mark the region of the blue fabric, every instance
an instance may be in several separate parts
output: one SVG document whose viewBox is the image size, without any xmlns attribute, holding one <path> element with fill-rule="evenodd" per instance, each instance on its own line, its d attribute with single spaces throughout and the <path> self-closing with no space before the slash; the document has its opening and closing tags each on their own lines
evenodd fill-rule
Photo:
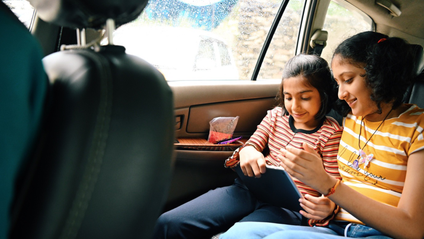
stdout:
<svg viewBox="0 0 424 239">
<path fill-rule="evenodd" d="M 41 49 L 38 43 L 28 30 L 13 14 L 1 1 L 0 6 L 0 117 L 0 231 L 0 239 L 6 239 L 9 225 L 9 210 L 13 196 L 13 191 L 14 181 L 21 165 L 31 151 L 38 132 L 39 125 L 41 120 L 45 96 L 48 83 L 47 78 L 42 65 L 42 54 Z"/>
<path fill-rule="evenodd" d="M 258 201 L 250 192 L 240 179 L 236 178 L 235 182 L 233 185 L 212 190 L 176 208 L 161 215 L 157 221 L 154 237 L 156 239 L 205 238 L 209 238 L 214 235 L 225 231 L 238 221 L 256 221 L 282 223 L 299 225 L 303 223 L 304 226 L 308 221 L 300 215 L 300 213 L 277 207 Z"/>
<path fill-rule="evenodd" d="M 299 238 L 306 239 L 318 239 L 345 238 L 344 234 L 346 233 L 346 237 L 353 238 L 387 239 L 391 238 L 370 227 L 358 224 L 344 224 L 340 225 L 332 222 L 329 227 L 314 227 L 290 225 L 273 223 L 249 222 L 245 222 L 241 223 L 237 223 L 225 233 L 218 238 L 223 239 L 232 239 L 236 238 L 251 239 L 257 239 L 261 238 L 268 239 L 295 239 Z"/>
</svg>

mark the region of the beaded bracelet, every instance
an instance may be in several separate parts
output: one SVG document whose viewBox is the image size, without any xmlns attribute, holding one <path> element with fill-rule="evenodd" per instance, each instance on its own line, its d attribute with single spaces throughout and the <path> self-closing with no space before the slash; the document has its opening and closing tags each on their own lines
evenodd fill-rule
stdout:
<svg viewBox="0 0 424 239">
<path fill-rule="evenodd" d="M 335 185 L 331 188 L 330 189 L 328 193 L 329 194 L 324 195 L 324 197 L 327 197 L 335 193 L 336 189 L 339 185 L 341 182 L 341 181 L 342 180 L 338 179 Z"/>
</svg>

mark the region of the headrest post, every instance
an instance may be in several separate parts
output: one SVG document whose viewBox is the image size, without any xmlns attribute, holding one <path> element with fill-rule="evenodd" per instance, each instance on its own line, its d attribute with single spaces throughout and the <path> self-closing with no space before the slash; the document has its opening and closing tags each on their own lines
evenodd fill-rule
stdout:
<svg viewBox="0 0 424 239">
<path fill-rule="evenodd" d="M 85 29 L 76 29 L 77 35 L 77 45 L 80 46 L 85 46 L 86 44 L 86 34 Z"/>
<path fill-rule="evenodd" d="M 81 35 L 80 37 L 81 34 L 79 29 L 76 29 L 77 41 L 77 45 L 80 46 L 81 46 Z"/>
<path fill-rule="evenodd" d="M 86 45 L 86 29 L 84 28 L 82 29 L 81 29 L 80 33 L 81 41 L 81 45 L 84 46 Z"/>
<path fill-rule="evenodd" d="M 108 40 L 109 45 L 113 45 L 114 44 L 113 41 L 113 33 L 115 30 L 115 21 L 112 19 L 107 19 L 106 24 L 105 31 L 106 29 L 106 36 Z"/>
</svg>

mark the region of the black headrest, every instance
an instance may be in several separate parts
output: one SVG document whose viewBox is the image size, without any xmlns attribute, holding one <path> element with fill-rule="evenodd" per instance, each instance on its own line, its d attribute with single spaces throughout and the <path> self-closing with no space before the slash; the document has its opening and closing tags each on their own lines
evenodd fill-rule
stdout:
<svg viewBox="0 0 424 239">
<path fill-rule="evenodd" d="M 424 64 L 423 47 L 420 45 L 414 44 L 410 44 L 410 48 L 414 57 L 414 63 L 415 63 L 414 67 L 414 71 L 418 76 L 424 69 Z"/>
<path fill-rule="evenodd" d="M 39 17 L 44 21 L 62 26 L 73 28 L 88 28 L 101 29 L 105 24 L 107 19 L 114 19 L 117 26 L 124 24 L 133 20 L 139 16 L 147 4 L 149 0 L 28 0 L 37 11 Z"/>
</svg>

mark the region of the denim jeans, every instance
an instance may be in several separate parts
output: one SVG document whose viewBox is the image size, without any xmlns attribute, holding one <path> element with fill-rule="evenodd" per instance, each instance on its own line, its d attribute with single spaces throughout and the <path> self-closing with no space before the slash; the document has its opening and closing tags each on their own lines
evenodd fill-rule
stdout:
<svg viewBox="0 0 424 239">
<path fill-rule="evenodd" d="M 349 223 L 333 223 L 326 227 L 314 227 L 279 224 L 273 223 L 251 222 L 242 222 L 237 223 L 226 232 L 220 236 L 220 239 L 230 239 L 234 238 L 253 239 L 259 238 L 272 239 L 315 239 L 340 238 L 346 237 L 355 238 L 389 239 L 389 237 L 370 227 L 358 224 Z"/>
<path fill-rule="evenodd" d="M 212 236 L 227 230 L 237 222 L 242 221 L 254 221 L 269 222 L 281 224 L 302 225 L 307 225 L 307 220 L 299 212 L 295 212 L 274 206 L 258 201 L 250 192 L 240 179 L 236 178 L 235 183 L 227 187 L 217 188 L 206 193 L 186 203 L 163 214 L 159 217 L 156 224 L 153 238 L 156 239 L 211 238 Z"/>
</svg>

